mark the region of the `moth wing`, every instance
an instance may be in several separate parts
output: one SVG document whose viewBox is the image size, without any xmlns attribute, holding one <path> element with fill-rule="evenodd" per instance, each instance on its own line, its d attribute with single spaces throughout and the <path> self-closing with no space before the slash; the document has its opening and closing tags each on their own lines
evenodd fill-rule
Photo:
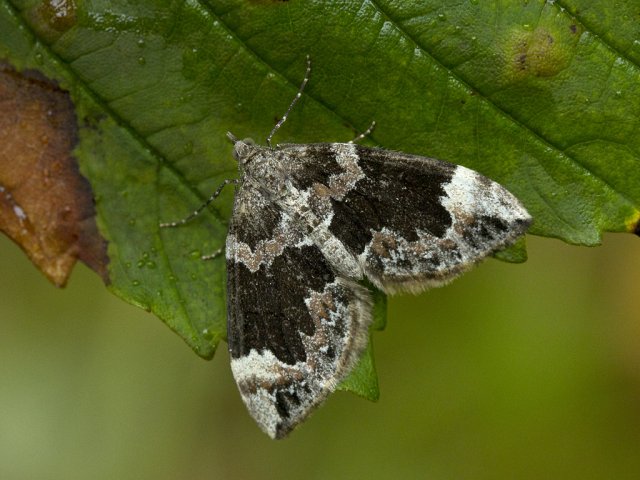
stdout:
<svg viewBox="0 0 640 480">
<path fill-rule="evenodd" d="M 350 144 L 316 144 L 301 146 L 287 146 L 292 158 L 291 177 L 296 187 L 308 192 L 309 206 L 318 218 L 358 261 L 365 275 L 379 288 L 389 293 L 400 291 L 416 292 L 448 282 L 488 255 L 511 244 L 526 231 L 532 219 L 519 201 L 501 185 L 472 170 L 435 159 Z"/>
<path fill-rule="evenodd" d="M 370 294 L 364 287 L 337 275 L 316 246 L 305 242 L 303 236 L 287 215 L 245 184 L 237 193 L 226 247 L 227 263 L 228 332 L 232 371 L 243 399 L 250 413 L 264 431 L 273 438 L 283 438 L 332 392 L 340 381 L 351 371 L 367 344 L 371 312 Z"/>
</svg>

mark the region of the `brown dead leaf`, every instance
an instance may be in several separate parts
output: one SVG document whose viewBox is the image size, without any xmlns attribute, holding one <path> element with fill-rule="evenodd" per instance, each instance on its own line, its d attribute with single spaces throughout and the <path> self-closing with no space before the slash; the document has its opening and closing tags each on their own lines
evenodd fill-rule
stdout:
<svg viewBox="0 0 640 480">
<path fill-rule="evenodd" d="M 78 135 L 73 103 L 67 93 L 37 72 L 32 71 L 20 73 L 7 64 L 0 62 L 0 228 L 25 251 L 35 265 L 57 286 L 64 286 L 77 259 L 81 260 L 108 281 L 106 243 L 97 231 L 92 193 L 89 183 L 80 173 L 72 151 L 78 140 Z"/>
</svg>

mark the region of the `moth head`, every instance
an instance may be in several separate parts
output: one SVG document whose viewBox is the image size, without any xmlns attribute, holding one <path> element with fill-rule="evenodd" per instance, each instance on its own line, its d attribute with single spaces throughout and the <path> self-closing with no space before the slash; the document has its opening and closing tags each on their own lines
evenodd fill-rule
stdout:
<svg viewBox="0 0 640 480">
<path fill-rule="evenodd" d="M 229 131 L 226 136 L 234 143 L 233 156 L 238 162 L 241 166 L 249 162 L 257 150 L 255 146 L 255 143 L 252 139 L 248 138 L 240 140 L 236 137 Z"/>
</svg>

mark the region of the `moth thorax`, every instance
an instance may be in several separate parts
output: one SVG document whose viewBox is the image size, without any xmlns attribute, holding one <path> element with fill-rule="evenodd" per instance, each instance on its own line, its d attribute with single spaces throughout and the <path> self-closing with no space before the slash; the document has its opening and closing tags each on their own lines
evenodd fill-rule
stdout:
<svg viewBox="0 0 640 480">
<path fill-rule="evenodd" d="M 286 178 L 286 173 L 283 171 L 280 163 L 275 161 L 267 155 L 257 153 L 252 156 L 250 160 L 243 165 L 244 169 L 244 175 L 253 179 L 270 198 L 278 197 L 287 193 Z"/>
</svg>

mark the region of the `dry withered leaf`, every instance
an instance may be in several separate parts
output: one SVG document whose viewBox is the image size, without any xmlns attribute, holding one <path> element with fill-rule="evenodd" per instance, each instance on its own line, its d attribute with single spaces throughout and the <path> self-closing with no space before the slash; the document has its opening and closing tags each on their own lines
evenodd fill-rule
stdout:
<svg viewBox="0 0 640 480">
<path fill-rule="evenodd" d="M 92 192 L 89 183 L 80 173 L 72 151 L 78 139 L 78 135 L 73 103 L 67 93 L 36 71 L 18 72 L 6 63 L 0 62 L 0 228 L 25 251 L 35 265 L 57 286 L 64 286 L 77 259 L 81 260 L 108 281 L 106 243 L 97 230 Z"/>
</svg>

